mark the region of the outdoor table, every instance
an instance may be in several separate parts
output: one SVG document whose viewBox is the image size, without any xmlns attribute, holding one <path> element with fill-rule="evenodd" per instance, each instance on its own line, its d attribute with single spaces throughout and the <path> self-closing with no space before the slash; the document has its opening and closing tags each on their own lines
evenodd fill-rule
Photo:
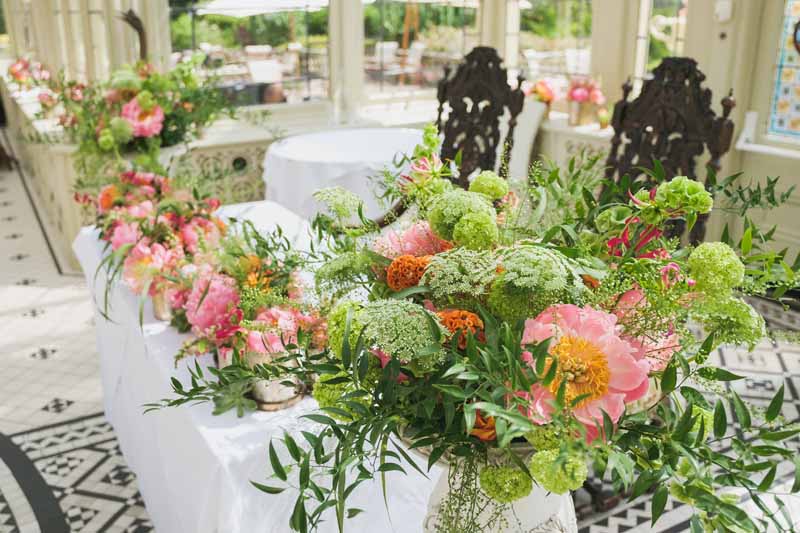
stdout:
<svg viewBox="0 0 800 533">
<path fill-rule="evenodd" d="M 370 178 L 379 176 L 384 169 L 393 167 L 393 162 L 404 154 L 411 154 L 415 146 L 422 141 L 422 130 L 400 128 L 356 128 L 333 130 L 293 136 L 273 143 L 269 148 L 265 157 L 263 178 L 266 184 L 266 198 L 286 207 L 303 218 L 311 219 L 322 207 L 312 196 L 316 190 L 336 186 L 349 190 L 365 200 L 365 215 L 375 217 L 386 211 L 386 206 L 381 205 L 375 195 L 376 186 Z"/>
</svg>

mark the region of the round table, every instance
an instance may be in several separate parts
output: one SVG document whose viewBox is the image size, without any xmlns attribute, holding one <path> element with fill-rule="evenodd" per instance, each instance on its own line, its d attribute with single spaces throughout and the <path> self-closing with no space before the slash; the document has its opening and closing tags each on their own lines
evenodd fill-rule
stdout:
<svg viewBox="0 0 800 533">
<path fill-rule="evenodd" d="M 372 217 L 382 214 L 386 209 L 375 196 L 375 185 L 370 178 L 378 176 L 386 168 L 393 168 L 393 161 L 402 154 L 411 154 L 414 147 L 422 141 L 422 130 L 402 128 L 355 128 L 325 131 L 293 136 L 273 143 L 269 148 L 265 157 L 263 178 L 266 184 L 266 198 L 287 207 L 303 218 L 312 219 L 322 206 L 312 196 L 315 191 L 327 187 L 339 186 L 353 192 L 365 200 L 365 215 Z"/>
</svg>

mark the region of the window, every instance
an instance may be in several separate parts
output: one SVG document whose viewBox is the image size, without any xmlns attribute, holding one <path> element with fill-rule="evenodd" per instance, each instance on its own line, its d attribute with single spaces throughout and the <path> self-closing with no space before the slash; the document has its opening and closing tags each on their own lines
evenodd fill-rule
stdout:
<svg viewBox="0 0 800 533">
<path fill-rule="evenodd" d="M 508 45 L 509 51 L 518 50 L 516 64 L 528 80 L 536 80 L 542 78 L 555 78 L 565 81 L 572 75 L 589 75 L 591 66 L 591 37 L 592 9 L 591 0 L 512 0 L 510 8 L 508 14 L 510 19 L 518 17 L 517 25 L 510 20 L 506 42 L 516 40 L 516 46 Z"/>
<path fill-rule="evenodd" d="M 170 21 L 172 48 L 171 60 L 174 64 L 197 51 L 205 53 L 204 71 L 206 75 L 218 77 L 220 87 L 236 105 L 244 105 L 305 102 L 327 98 L 329 73 L 328 46 L 328 0 L 283 0 L 276 2 L 257 0 L 216 0 L 200 3 L 195 0 L 170 0 Z"/>
<path fill-rule="evenodd" d="M 785 8 L 775 71 L 774 86 L 767 132 L 769 134 L 800 140 L 800 56 L 795 46 L 795 40 L 796 32 L 800 23 L 800 0 L 787 0 Z"/>
<path fill-rule="evenodd" d="M 416 94 L 429 95 L 443 75 L 444 65 L 457 64 L 479 41 L 478 20 L 479 0 L 428 0 L 424 2 L 409 2 L 401 0 L 364 0 L 364 42 L 365 94 L 369 96 L 412 97 Z"/>
<path fill-rule="evenodd" d="M 686 19 L 688 7 L 688 0 L 641 0 L 637 35 L 635 51 L 636 55 L 634 65 L 634 92 L 638 93 L 645 76 L 649 73 L 666 57 L 683 55 L 686 30 Z"/>
</svg>

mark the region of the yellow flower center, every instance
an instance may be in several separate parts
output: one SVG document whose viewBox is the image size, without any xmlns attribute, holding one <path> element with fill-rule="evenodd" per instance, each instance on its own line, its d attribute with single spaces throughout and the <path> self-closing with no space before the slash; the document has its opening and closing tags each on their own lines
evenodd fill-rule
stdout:
<svg viewBox="0 0 800 533">
<path fill-rule="evenodd" d="M 553 395 L 557 394 L 562 382 L 566 382 L 565 397 L 568 406 L 577 398 L 585 395 L 589 395 L 579 402 L 575 407 L 579 406 L 589 400 L 598 398 L 607 393 L 610 376 L 608 365 L 605 355 L 599 348 L 586 339 L 570 336 L 563 336 L 555 346 L 551 348 L 550 353 L 558 361 L 556 375 L 549 388 Z"/>
</svg>

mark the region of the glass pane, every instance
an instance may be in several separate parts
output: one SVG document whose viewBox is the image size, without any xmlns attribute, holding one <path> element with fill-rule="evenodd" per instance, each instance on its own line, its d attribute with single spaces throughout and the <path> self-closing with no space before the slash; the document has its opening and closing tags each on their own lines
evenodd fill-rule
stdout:
<svg viewBox="0 0 800 533">
<path fill-rule="evenodd" d="M 189 0 L 170 0 L 171 20 L 172 60 L 174 64 L 197 51 L 205 52 L 204 73 L 218 78 L 220 89 L 238 105 L 247 105 L 288 102 L 293 103 L 326 98 L 328 94 L 328 2 L 323 0 L 283 0 L 279 2 L 217 0 L 200 4 Z"/>
<path fill-rule="evenodd" d="M 666 57 L 683 55 L 686 27 L 686 18 L 688 7 L 688 0 L 653 0 L 648 29 L 648 53 L 646 71 L 651 72 Z"/>
<path fill-rule="evenodd" d="M 365 61 L 365 90 L 368 95 L 384 94 L 411 95 L 416 91 L 433 88 L 442 77 L 445 65 L 458 63 L 468 51 L 478 44 L 477 16 L 479 0 L 429 0 L 417 2 L 409 2 L 398 0 L 366 0 L 364 7 Z"/>
<path fill-rule="evenodd" d="M 532 0 L 520 1 L 519 26 L 519 65 L 528 80 L 535 80 L 545 77 L 565 80 L 571 76 L 585 76 L 590 74 L 591 58 L 591 37 L 592 11 L 591 0 Z"/>
<path fill-rule="evenodd" d="M 796 42 L 800 41 L 800 35 L 798 31 L 800 23 L 800 0 L 787 0 L 785 10 L 776 67 L 775 79 L 768 130 L 769 134 L 784 136 L 800 140 L 800 56 L 798 52 Z"/>
</svg>

